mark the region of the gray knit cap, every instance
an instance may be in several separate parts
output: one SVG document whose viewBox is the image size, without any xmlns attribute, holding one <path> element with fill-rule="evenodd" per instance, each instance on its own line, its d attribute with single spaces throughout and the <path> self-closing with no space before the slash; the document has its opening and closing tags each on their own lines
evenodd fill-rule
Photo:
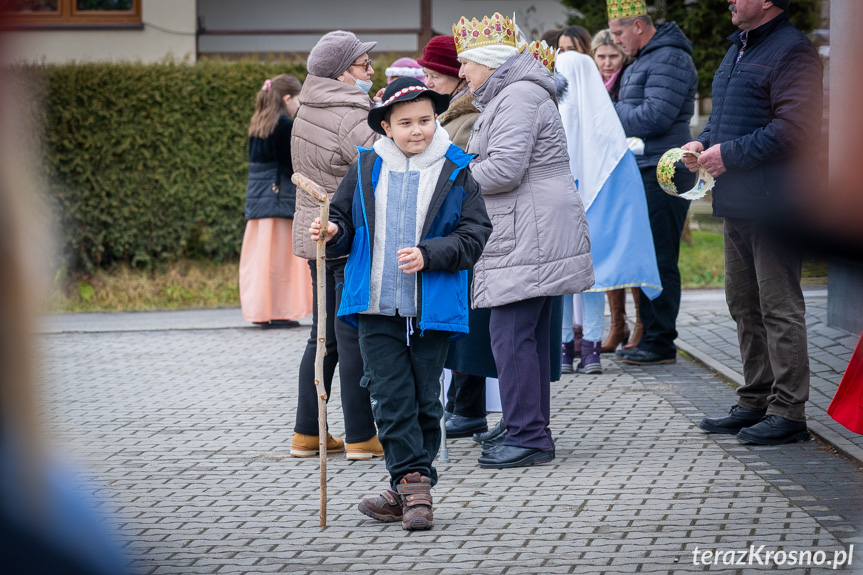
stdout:
<svg viewBox="0 0 863 575">
<path fill-rule="evenodd" d="M 307 62 L 307 68 L 310 75 L 334 79 L 346 71 L 358 57 L 369 52 L 376 46 L 376 42 L 361 42 L 352 32 L 339 30 L 325 34 L 310 52 Z"/>
</svg>

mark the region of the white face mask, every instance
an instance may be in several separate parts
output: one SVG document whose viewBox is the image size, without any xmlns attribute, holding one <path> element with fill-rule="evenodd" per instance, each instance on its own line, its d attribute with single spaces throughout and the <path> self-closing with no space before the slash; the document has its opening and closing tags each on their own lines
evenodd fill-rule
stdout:
<svg viewBox="0 0 863 575">
<path fill-rule="evenodd" d="M 355 86 L 365 93 L 369 92 L 373 85 L 373 81 L 369 80 L 361 80 L 357 79 L 350 73 L 346 72 L 349 76 L 355 80 Z"/>
</svg>

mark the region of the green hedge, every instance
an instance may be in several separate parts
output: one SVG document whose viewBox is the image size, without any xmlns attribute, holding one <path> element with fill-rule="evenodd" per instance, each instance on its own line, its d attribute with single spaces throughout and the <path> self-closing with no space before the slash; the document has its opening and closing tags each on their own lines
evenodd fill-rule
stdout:
<svg viewBox="0 0 863 575">
<path fill-rule="evenodd" d="M 292 62 L 227 61 L 212 60 L 191 64 L 169 61 L 156 64 L 88 64 L 17 66 L 11 75 L 39 95 L 40 105 L 35 113 L 42 127 L 38 135 L 50 203 L 61 226 L 61 240 L 66 267 L 70 272 L 89 271 L 123 260 L 139 268 L 184 257 L 224 260 L 238 256 L 244 228 L 243 210 L 247 172 L 247 131 L 257 92 L 265 79 L 280 73 L 291 73 L 304 81 L 306 74 L 304 65 Z M 383 58 L 376 74 L 376 87 L 383 86 Z"/>
</svg>

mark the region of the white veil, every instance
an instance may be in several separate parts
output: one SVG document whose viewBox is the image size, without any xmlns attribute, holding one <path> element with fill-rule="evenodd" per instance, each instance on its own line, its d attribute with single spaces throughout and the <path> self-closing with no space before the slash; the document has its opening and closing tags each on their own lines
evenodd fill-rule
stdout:
<svg viewBox="0 0 863 575">
<path fill-rule="evenodd" d="M 568 84 L 566 92 L 559 102 L 559 109 L 566 135 L 571 170 L 578 183 L 578 188 L 587 211 L 628 148 L 624 131 L 594 60 L 589 56 L 573 51 L 558 54 L 556 61 L 556 74 L 564 76 Z"/>
</svg>

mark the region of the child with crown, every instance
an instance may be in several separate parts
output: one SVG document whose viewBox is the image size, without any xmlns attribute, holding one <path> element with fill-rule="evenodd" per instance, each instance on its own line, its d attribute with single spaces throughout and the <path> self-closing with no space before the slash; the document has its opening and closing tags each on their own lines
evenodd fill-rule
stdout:
<svg viewBox="0 0 863 575">
<path fill-rule="evenodd" d="M 440 379 L 450 340 L 468 333 L 468 270 L 476 263 L 492 230 L 479 187 L 469 172 L 470 157 L 451 142 L 445 130 L 437 122 L 437 116 L 448 108 L 450 96 L 436 93 L 414 78 L 401 78 L 391 82 L 382 95 L 382 104 L 370 110 L 367 123 L 382 136 L 371 149 L 359 148 L 359 157 L 335 192 L 326 231 L 328 259 L 348 255 L 339 318 L 356 327 L 365 370 L 362 384 L 368 388 L 391 485 L 380 495 L 359 502 L 361 513 L 384 522 L 401 521 L 404 530 L 430 529 L 433 525 L 431 489 L 439 479 L 433 463 L 440 446 L 442 413 Z M 310 228 L 311 238 L 317 242 L 322 228 L 319 218 Z"/>
<path fill-rule="evenodd" d="M 550 368 L 552 360 L 559 361 L 559 353 L 551 353 L 552 309 L 555 296 L 582 292 L 594 283 L 588 227 L 583 206 L 570 169 L 564 130 L 556 104 L 556 84 L 550 72 L 553 53 L 539 44 L 518 53 L 513 20 L 498 13 L 480 20 L 463 18 L 452 27 L 461 66 L 460 76 L 466 79 L 481 114 L 474 125 L 466 151 L 476 157 L 470 168 L 480 186 L 494 230 L 475 268 L 471 294 L 474 307 L 490 308 L 490 332 L 492 349 L 497 368 L 506 433 L 484 443 L 479 465 L 486 468 L 511 468 L 549 462 L 555 458 L 555 446 L 550 428 L 550 381 L 554 370 Z"/>
</svg>

